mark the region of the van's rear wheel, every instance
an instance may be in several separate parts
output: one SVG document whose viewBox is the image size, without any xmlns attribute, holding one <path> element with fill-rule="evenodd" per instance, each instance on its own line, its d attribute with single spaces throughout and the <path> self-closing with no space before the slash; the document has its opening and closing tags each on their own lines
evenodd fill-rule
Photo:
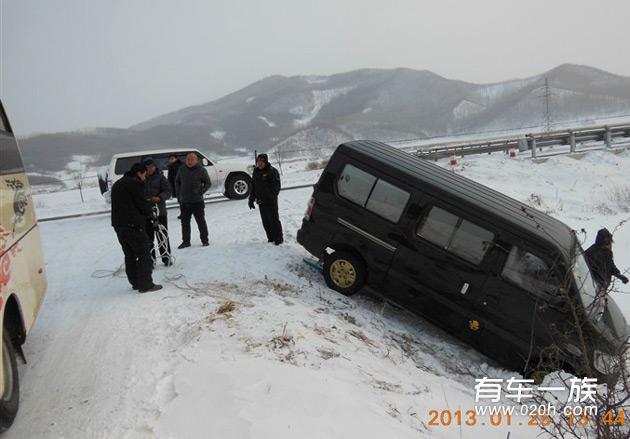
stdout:
<svg viewBox="0 0 630 439">
<path fill-rule="evenodd" d="M 226 182 L 226 196 L 231 199 L 243 199 L 248 197 L 251 191 L 252 184 L 251 179 L 248 175 L 243 173 L 238 174 L 230 175 Z"/>
<path fill-rule="evenodd" d="M 324 262 L 324 277 L 327 285 L 332 289 L 348 296 L 354 294 L 365 284 L 366 278 L 366 272 L 365 265 L 361 258 L 350 252 L 342 251 L 336 251 L 327 256 Z"/>
<path fill-rule="evenodd" d="M 4 375 L 4 391 L 0 400 L 0 431 L 6 431 L 12 424 L 18 411 L 19 403 L 19 381 L 15 351 L 8 333 L 5 328 L 2 343 L 2 363 Z"/>
</svg>

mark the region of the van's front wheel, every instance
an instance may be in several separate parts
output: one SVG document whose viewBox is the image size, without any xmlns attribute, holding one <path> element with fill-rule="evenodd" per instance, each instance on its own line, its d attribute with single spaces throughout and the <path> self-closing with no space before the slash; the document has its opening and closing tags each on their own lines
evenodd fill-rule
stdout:
<svg viewBox="0 0 630 439">
<path fill-rule="evenodd" d="M 354 294 L 365 284 L 366 278 L 366 271 L 364 263 L 360 258 L 351 252 L 341 251 L 336 251 L 327 256 L 324 262 L 324 277 L 327 285 L 332 289 L 348 296 Z"/>
<path fill-rule="evenodd" d="M 2 343 L 2 363 L 4 375 L 4 390 L 0 400 L 0 432 L 8 429 L 12 424 L 18 411 L 19 403 L 19 381 L 15 351 L 8 333 L 5 328 Z"/>
</svg>

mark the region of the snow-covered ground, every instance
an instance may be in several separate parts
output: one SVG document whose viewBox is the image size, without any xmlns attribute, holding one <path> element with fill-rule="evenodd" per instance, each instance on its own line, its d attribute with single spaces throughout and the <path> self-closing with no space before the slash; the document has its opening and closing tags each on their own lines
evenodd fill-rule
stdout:
<svg viewBox="0 0 630 439">
<path fill-rule="evenodd" d="M 492 438 L 531 439 L 539 432 L 532 426 L 429 427 L 429 410 L 473 409 L 475 377 L 509 378 L 517 373 L 497 368 L 491 361 L 419 318 L 362 295 L 347 299 L 326 288 L 321 276 L 302 262 L 307 253 L 294 241 L 311 189 L 281 192 L 280 203 L 286 243 L 278 248 L 266 242 L 257 212 L 248 210 L 245 200 L 209 205 L 206 210 L 212 245 L 203 249 L 197 240 L 189 250 L 175 250 L 175 267 L 156 269 L 155 280 L 166 285 L 161 292 L 142 295 L 134 293 L 118 270 L 123 258 L 107 216 L 41 224 L 49 283 L 45 304 L 24 348 L 30 363 L 21 368 L 22 397 L 20 413 L 6 438 L 381 438 Z M 539 164 L 525 158 L 510 159 L 503 154 L 465 158 L 456 171 L 552 214 L 577 229 L 586 229 L 589 243 L 600 226 L 613 229 L 630 215 L 629 150 L 619 155 L 599 150 L 577 159 L 559 155 Z M 630 223 L 625 223 L 615 233 L 615 255 L 618 266 L 626 271 L 630 265 Z M 285 178 L 303 182 L 314 181 L 320 171 L 303 172 L 303 163 Z M 626 315 L 630 317 L 630 286 L 623 286 L 615 296 Z M 177 246 L 181 237 L 175 211 L 170 210 L 171 242 Z M 52 194 L 34 202 L 61 207 L 75 208 Z"/>
</svg>

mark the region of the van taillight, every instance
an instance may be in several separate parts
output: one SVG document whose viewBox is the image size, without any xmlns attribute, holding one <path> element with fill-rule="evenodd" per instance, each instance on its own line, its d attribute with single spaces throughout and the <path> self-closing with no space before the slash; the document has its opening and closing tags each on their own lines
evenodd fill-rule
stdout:
<svg viewBox="0 0 630 439">
<path fill-rule="evenodd" d="M 315 198 L 313 197 L 311 197 L 308 203 L 308 205 L 304 216 L 305 220 L 309 221 L 311 217 L 312 213 L 315 203 Z"/>
</svg>

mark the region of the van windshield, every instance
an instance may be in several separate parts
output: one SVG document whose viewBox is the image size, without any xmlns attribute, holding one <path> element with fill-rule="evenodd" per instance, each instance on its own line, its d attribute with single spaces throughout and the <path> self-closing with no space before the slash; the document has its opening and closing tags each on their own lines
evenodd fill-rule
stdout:
<svg viewBox="0 0 630 439">
<path fill-rule="evenodd" d="M 598 297 L 597 288 L 593 280 L 581 247 L 577 246 L 576 253 L 572 269 L 576 284 L 579 290 L 582 301 L 586 311 L 591 316 L 597 317 L 600 312 L 604 302 L 604 296 Z"/>
</svg>

